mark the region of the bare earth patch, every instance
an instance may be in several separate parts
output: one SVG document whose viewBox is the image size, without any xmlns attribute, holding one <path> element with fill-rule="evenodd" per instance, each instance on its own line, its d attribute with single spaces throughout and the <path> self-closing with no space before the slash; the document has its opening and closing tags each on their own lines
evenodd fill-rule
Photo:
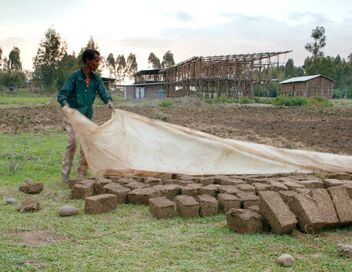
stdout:
<svg viewBox="0 0 352 272">
<path fill-rule="evenodd" d="M 17 234 L 20 236 L 21 242 L 22 243 L 33 246 L 43 246 L 59 241 L 68 239 L 67 238 L 67 237 L 63 235 L 59 235 L 45 231 L 34 230 L 36 231 L 24 231 Z"/>
</svg>

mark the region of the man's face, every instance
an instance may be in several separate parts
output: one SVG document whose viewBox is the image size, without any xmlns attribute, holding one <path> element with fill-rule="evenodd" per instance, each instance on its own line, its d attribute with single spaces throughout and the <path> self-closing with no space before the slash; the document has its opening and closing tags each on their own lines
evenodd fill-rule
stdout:
<svg viewBox="0 0 352 272">
<path fill-rule="evenodd" d="M 87 59 L 87 63 L 89 68 L 93 71 L 96 71 L 98 68 L 100 64 L 100 57 L 99 55 L 95 55 L 95 58 L 93 59 Z"/>
</svg>

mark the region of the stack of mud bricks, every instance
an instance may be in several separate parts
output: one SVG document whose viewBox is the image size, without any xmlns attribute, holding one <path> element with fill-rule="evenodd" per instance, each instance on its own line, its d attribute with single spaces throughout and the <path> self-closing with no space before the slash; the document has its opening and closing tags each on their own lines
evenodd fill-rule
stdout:
<svg viewBox="0 0 352 272">
<path fill-rule="evenodd" d="M 85 199 L 86 203 L 85 208 L 86 213 L 98 213 L 110 211 L 116 209 L 117 205 L 126 203 L 148 205 L 151 213 L 156 219 L 169 218 L 178 215 L 182 217 L 213 216 L 221 212 L 226 214 L 228 227 L 236 232 L 249 233 L 268 231 L 279 234 L 290 233 L 297 228 L 304 232 L 315 232 L 325 228 L 333 228 L 352 224 L 352 174 L 328 174 L 317 177 L 313 175 L 292 174 L 272 175 L 238 175 L 194 176 L 174 174 L 165 174 L 158 177 L 111 177 L 70 181 L 71 198 L 78 199 Z"/>
</svg>

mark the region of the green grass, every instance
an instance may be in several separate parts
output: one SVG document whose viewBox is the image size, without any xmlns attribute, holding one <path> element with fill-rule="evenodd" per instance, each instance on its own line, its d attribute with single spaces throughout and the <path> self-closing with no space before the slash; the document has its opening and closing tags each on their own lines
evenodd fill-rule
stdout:
<svg viewBox="0 0 352 272">
<path fill-rule="evenodd" d="M 67 203 L 75 205 L 83 212 L 84 202 L 80 200 L 72 200 L 68 199 L 69 191 L 59 180 L 61 161 L 66 142 L 66 134 L 55 131 L 40 134 L 28 133 L 17 135 L 0 135 L 0 191 L 1 199 L 12 196 L 20 202 L 28 196 L 18 191 L 19 184 L 27 177 L 44 182 L 44 191 L 40 194 L 32 197 L 40 201 L 43 209 L 36 213 L 19 213 L 11 206 L 0 204 L 0 271 L 215 271 L 263 271 L 267 269 L 274 271 L 352 271 L 351 260 L 338 256 L 336 250 L 336 242 L 351 242 L 351 230 L 327 231 L 316 235 L 296 233 L 292 236 L 268 234 L 244 235 L 237 234 L 229 230 L 226 225 L 226 219 L 223 214 L 205 218 L 183 219 L 178 217 L 167 220 L 153 219 L 146 206 L 132 205 L 120 205 L 116 211 L 93 216 L 82 213 L 78 216 L 70 218 L 60 218 L 57 214 L 57 209 Z M 37 229 L 67 238 L 44 246 L 37 247 L 22 243 L 19 234 L 23 231 L 36 231 Z M 293 268 L 281 268 L 274 262 L 281 253 L 290 253 L 297 259 Z"/>
<path fill-rule="evenodd" d="M 27 89 L 21 89 L 13 93 L 9 93 L 8 91 L 0 91 L 0 108 L 9 107 L 34 106 L 40 106 L 52 103 L 56 103 L 56 96 L 52 95 L 44 95 L 36 94 L 31 92 Z"/>
</svg>

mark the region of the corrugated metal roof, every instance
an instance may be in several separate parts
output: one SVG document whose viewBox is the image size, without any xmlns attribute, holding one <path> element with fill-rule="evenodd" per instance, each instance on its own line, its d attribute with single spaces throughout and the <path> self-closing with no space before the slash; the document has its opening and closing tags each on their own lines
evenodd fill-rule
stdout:
<svg viewBox="0 0 352 272">
<path fill-rule="evenodd" d="M 304 82 L 321 76 L 335 82 L 334 80 L 323 75 L 319 74 L 317 75 L 304 76 L 298 77 L 294 77 L 280 82 L 280 84 L 284 84 L 298 82 Z"/>
</svg>

